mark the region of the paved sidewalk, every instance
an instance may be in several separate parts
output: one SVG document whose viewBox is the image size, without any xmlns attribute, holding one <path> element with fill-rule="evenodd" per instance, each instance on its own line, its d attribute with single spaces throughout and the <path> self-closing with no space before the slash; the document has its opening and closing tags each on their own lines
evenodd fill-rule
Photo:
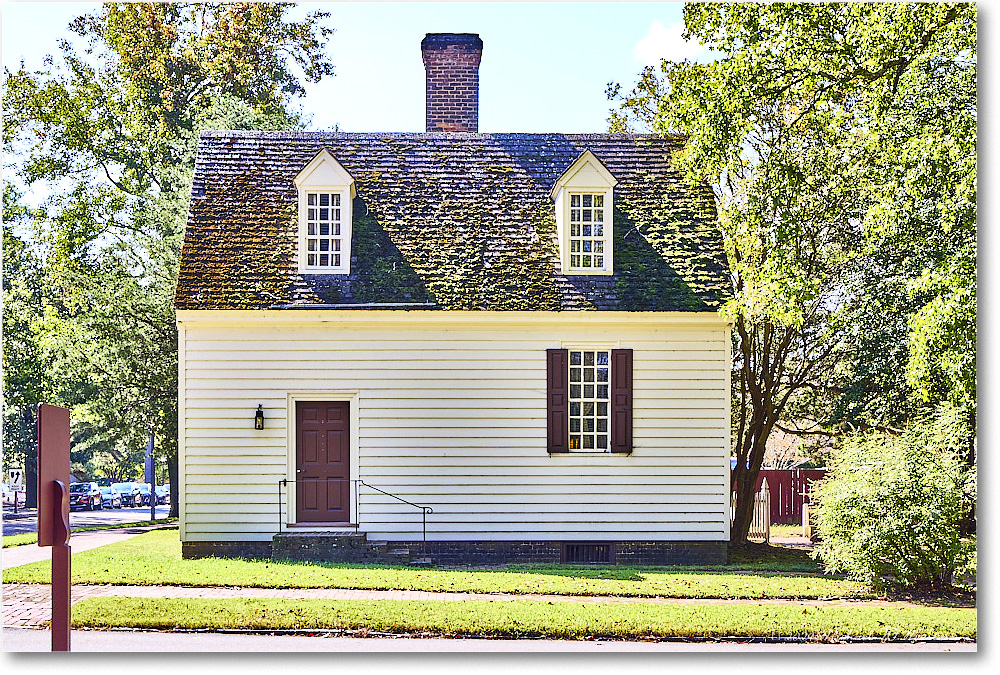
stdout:
<svg viewBox="0 0 1000 675">
<path fill-rule="evenodd" d="M 838 653 L 978 652 L 976 643 L 955 642 L 831 644 L 815 643 L 754 643 L 738 641 L 711 642 L 497 639 L 409 638 L 387 637 L 358 638 L 335 635 L 273 635 L 226 633 L 193 633 L 126 631 L 75 631 L 71 632 L 71 647 L 74 652 L 125 652 L 134 653 L 165 652 L 178 653 L 199 652 L 228 653 L 227 660 L 235 655 L 268 652 L 291 652 L 299 654 L 314 652 L 353 652 L 376 653 L 411 652 L 432 653 L 473 652 L 477 654 L 503 652 L 560 653 L 599 653 L 626 652 L 643 654 L 698 652 L 723 653 L 778 652 L 795 654 Z M 42 630 L 3 628 L 3 652 L 46 652 L 50 650 L 50 633 Z M 374 666 L 370 661 L 357 664 L 369 671 Z M 692 668 L 704 669 L 704 662 L 692 663 Z M 966 656 L 962 663 L 966 669 L 971 665 Z M 949 662 L 948 667 L 958 666 L 957 662 Z M 475 663 L 481 667 L 484 663 L 480 660 Z"/>
<path fill-rule="evenodd" d="M 465 602 L 473 601 L 497 602 L 537 601 L 567 603 L 665 604 L 690 604 L 717 605 L 721 604 L 790 605 L 805 607 L 857 606 L 863 602 L 839 599 L 825 600 L 757 599 L 704 599 L 606 596 L 576 596 L 533 594 L 502 594 L 342 589 L 300 589 L 158 586 L 74 585 L 71 590 L 72 603 L 94 597 L 179 598 L 261 598 L 339 600 L 399 600 Z M 4 584 L 3 589 L 3 627 L 38 627 L 51 618 L 50 587 L 42 584 Z M 874 600 L 864 600 L 864 606 L 895 607 L 918 607 L 915 603 Z"/>
<path fill-rule="evenodd" d="M 72 532 L 70 540 L 71 552 L 74 554 L 94 548 L 126 540 L 154 529 L 176 527 L 175 523 L 170 524 L 135 527 L 124 526 L 116 529 L 90 531 Z M 2 570 L 34 562 L 51 559 L 51 551 L 49 547 L 41 547 L 36 544 L 30 544 L 2 549 L 0 559 Z"/>
</svg>

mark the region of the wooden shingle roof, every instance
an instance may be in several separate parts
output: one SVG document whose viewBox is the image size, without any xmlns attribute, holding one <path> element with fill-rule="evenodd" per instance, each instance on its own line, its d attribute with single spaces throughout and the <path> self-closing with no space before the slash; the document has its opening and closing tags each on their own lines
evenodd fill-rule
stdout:
<svg viewBox="0 0 1000 675">
<path fill-rule="evenodd" d="M 679 141 L 656 136 L 608 135 L 426 133 L 228 132 L 201 133 L 175 299 L 177 309 L 256 309 L 305 305 L 377 305 L 384 303 L 462 310 L 558 310 L 707 311 L 717 309 L 728 289 L 725 255 L 714 222 L 714 201 L 708 186 L 692 188 L 667 163 Z M 563 275 L 560 271 L 554 207 L 549 191 L 561 174 L 588 148 L 618 180 L 614 202 L 614 275 L 600 277 Z M 292 179 L 325 147 L 356 179 L 351 275 L 305 275 L 297 273 L 297 193 Z"/>
</svg>

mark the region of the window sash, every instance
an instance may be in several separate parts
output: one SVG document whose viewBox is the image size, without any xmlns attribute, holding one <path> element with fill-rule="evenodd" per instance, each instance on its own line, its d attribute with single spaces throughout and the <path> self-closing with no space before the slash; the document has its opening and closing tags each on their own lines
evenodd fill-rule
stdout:
<svg viewBox="0 0 1000 675">
<path fill-rule="evenodd" d="M 345 250 L 344 208 L 350 208 L 349 200 L 344 200 L 342 192 L 316 191 L 306 191 L 306 209 L 304 243 L 304 261 L 307 268 L 324 270 L 345 268 L 349 251 Z"/>
<path fill-rule="evenodd" d="M 570 192 L 569 197 L 569 269 L 575 271 L 601 271 L 607 269 L 608 237 L 611 223 L 607 216 L 607 202 L 605 193 L 585 192 Z"/>
<path fill-rule="evenodd" d="M 612 365 L 611 350 L 591 349 L 569 349 L 568 354 L 568 450 L 584 452 L 611 452 L 611 429 L 612 417 L 611 402 Z"/>
</svg>

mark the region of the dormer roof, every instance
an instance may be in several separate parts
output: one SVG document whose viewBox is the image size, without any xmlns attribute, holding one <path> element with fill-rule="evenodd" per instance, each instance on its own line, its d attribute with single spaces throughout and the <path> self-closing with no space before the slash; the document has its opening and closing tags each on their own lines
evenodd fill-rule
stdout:
<svg viewBox="0 0 1000 675">
<path fill-rule="evenodd" d="M 580 155 L 563 173 L 554 183 L 549 195 L 554 199 L 560 189 L 569 186 L 580 188 L 607 188 L 614 187 L 618 181 L 601 161 L 593 153 L 590 149 L 586 149 Z"/>
<path fill-rule="evenodd" d="M 313 158 L 293 179 L 294 185 L 298 188 L 312 187 L 316 188 L 349 187 L 352 198 L 356 196 L 355 181 L 353 177 L 333 155 L 328 148 L 322 148 Z"/>
</svg>

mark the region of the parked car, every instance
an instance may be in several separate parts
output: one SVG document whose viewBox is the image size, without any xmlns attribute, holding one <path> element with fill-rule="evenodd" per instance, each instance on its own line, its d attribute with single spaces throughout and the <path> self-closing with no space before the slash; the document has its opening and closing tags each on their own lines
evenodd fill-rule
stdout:
<svg viewBox="0 0 1000 675">
<path fill-rule="evenodd" d="M 139 506 L 141 503 L 141 493 L 136 483 L 115 483 L 110 486 L 120 493 L 123 505 L 131 507 Z"/>
<path fill-rule="evenodd" d="M 88 509 L 92 510 L 103 509 L 102 496 L 100 487 L 96 483 L 90 482 L 79 482 L 77 483 L 71 483 L 69 488 L 70 498 L 70 509 Z"/>
<path fill-rule="evenodd" d="M 140 492 L 141 497 L 140 497 L 142 506 L 146 506 L 150 504 L 150 499 L 151 491 L 149 483 L 134 483 L 138 488 Z"/>
<path fill-rule="evenodd" d="M 157 504 L 170 504 L 170 495 L 169 486 L 165 485 L 158 485 L 155 487 L 155 491 L 157 498 Z"/>
<path fill-rule="evenodd" d="M 122 500 L 121 495 L 117 490 L 109 486 L 101 487 L 102 499 L 102 506 L 107 508 L 118 509 L 122 508 Z"/>
</svg>

